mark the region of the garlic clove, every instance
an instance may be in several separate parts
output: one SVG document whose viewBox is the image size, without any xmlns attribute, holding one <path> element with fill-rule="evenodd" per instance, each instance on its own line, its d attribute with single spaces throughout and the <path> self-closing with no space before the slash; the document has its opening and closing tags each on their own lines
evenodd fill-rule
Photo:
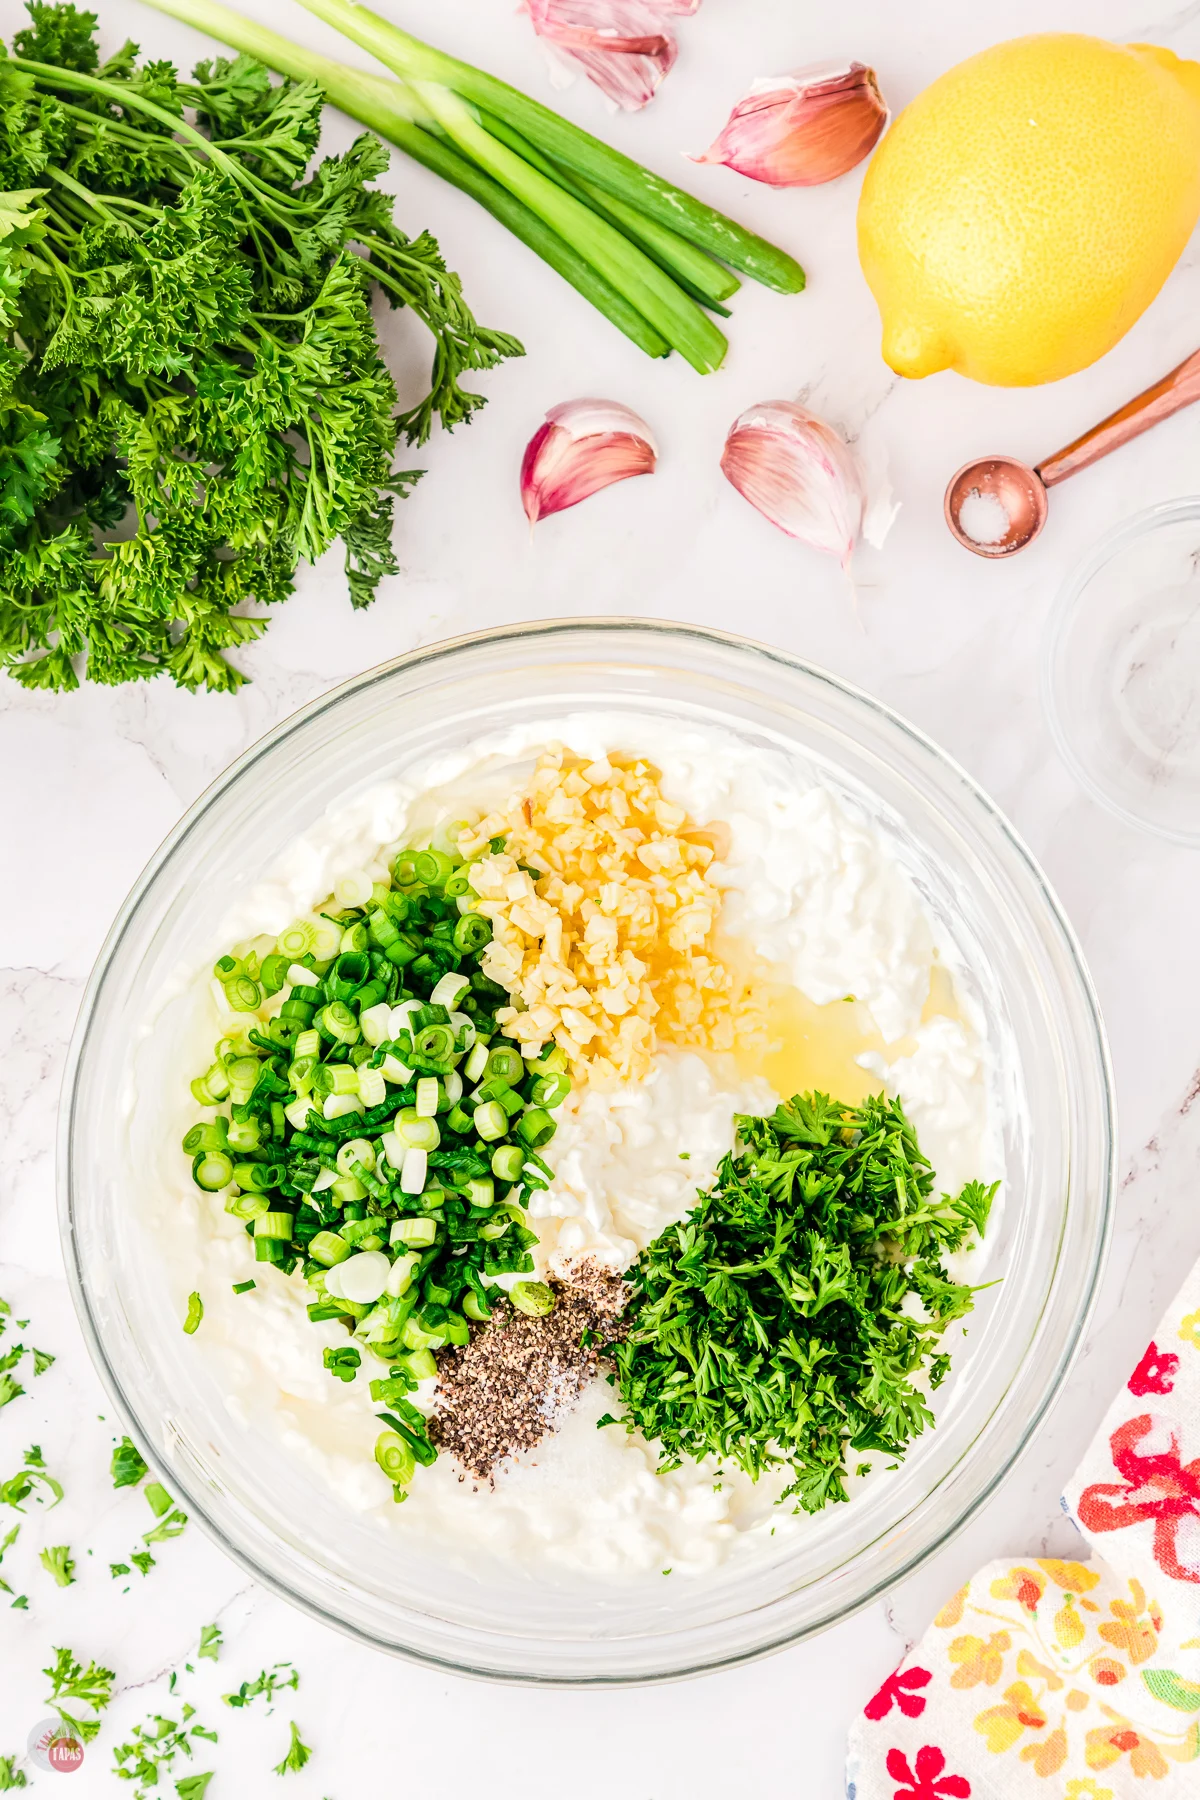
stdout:
<svg viewBox="0 0 1200 1800">
<path fill-rule="evenodd" d="M 866 503 L 865 485 L 858 460 L 842 438 L 827 424 L 798 403 L 778 400 L 752 406 L 737 419 L 727 435 L 720 468 L 734 487 L 771 522 L 787 534 L 839 560 L 846 570 L 862 528 Z"/>
<path fill-rule="evenodd" d="M 635 111 L 648 103 L 675 62 L 679 50 L 669 17 L 696 12 L 701 0 L 524 0 L 524 7 L 565 85 L 580 70 L 599 88 L 614 107 Z"/>
<path fill-rule="evenodd" d="M 620 403 L 591 398 L 564 403 L 548 410 L 545 421 L 525 448 L 520 477 L 522 503 L 532 526 L 538 519 L 569 508 L 606 487 L 627 478 L 654 472 L 658 449 L 649 427 L 635 412 Z"/>
<path fill-rule="evenodd" d="M 847 65 L 820 65 L 780 77 L 760 78 L 736 106 L 720 135 L 707 151 L 690 159 L 698 163 L 721 163 L 748 177 L 776 186 L 816 186 L 848 172 L 867 156 L 883 133 L 889 114 L 873 70 L 858 62 Z"/>
</svg>

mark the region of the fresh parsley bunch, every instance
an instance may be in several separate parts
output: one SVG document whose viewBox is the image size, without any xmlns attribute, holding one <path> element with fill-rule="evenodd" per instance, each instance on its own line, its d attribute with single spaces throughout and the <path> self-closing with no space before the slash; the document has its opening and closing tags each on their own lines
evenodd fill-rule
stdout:
<svg viewBox="0 0 1200 1800">
<path fill-rule="evenodd" d="M 92 14 L 33 0 L 30 25 L 0 49 L 0 664 L 28 687 L 74 688 L 83 651 L 90 680 L 113 684 L 166 671 L 183 687 L 234 690 L 243 678 L 224 653 L 260 634 L 267 621 L 245 604 L 270 605 L 288 596 L 299 559 L 314 560 L 341 537 L 352 604 L 368 605 L 381 578 L 398 570 L 391 544 L 393 497 L 407 492 L 419 472 L 392 469 L 397 439 L 423 443 L 436 416 L 451 428 L 483 402 L 458 377 L 523 352 L 515 339 L 477 325 L 428 233 L 410 241 L 391 220 L 393 198 L 369 185 L 388 165 L 386 150 L 367 134 L 305 175 L 318 142 L 323 98 L 316 82 L 272 82 L 250 58 L 199 64 L 189 83 L 167 61 L 141 61 L 132 42 L 100 64 Z M 374 293 L 420 316 L 436 340 L 430 393 L 402 415 L 375 333 L 370 306 Z"/>
<path fill-rule="evenodd" d="M 663 1467 L 677 1467 L 684 1456 L 728 1459 L 753 1477 L 782 1465 L 792 1474 L 784 1493 L 810 1512 L 847 1497 L 844 1482 L 847 1449 L 896 1455 L 933 1420 L 918 1374 L 936 1388 L 950 1362 L 937 1348 L 944 1329 L 971 1309 L 972 1289 L 949 1280 L 939 1258 L 985 1228 L 995 1189 L 973 1181 L 955 1198 L 933 1196 L 933 1172 L 898 1101 L 872 1097 L 856 1108 L 813 1094 L 795 1097 L 768 1118 L 738 1117 L 742 1153 L 724 1158 L 714 1185 L 686 1220 L 655 1239 L 634 1268 L 629 1335 L 613 1349 L 626 1427 L 661 1443 Z"/>
</svg>

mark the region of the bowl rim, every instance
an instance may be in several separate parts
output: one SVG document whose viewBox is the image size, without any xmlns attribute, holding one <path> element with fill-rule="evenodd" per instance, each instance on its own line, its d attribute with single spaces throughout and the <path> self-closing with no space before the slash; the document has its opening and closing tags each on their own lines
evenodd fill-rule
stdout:
<svg viewBox="0 0 1200 1800">
<path fill-rule="evenodd" d="M 960 1534 L 1009 1477 L 1054 1405 L 1081 1350 L 1094 1310 L 1113 1232 L 1117 1175 L 1116 1096 L 1110 1052 L 1099 1001 L 1078 937 L 1037 859 L 992 797 L 948 752 L 894 709 L 848 680 L 784 649 L 744 636 L 682 621 L 619 615 L 553 618 L 491 627 L 422 645 L 347 679 L 285 717 L 250 745 L 198 794 L 147 862 L 119 909 L 96 957 L 83 994 L 64 1065 L 56 1139 L 56 1179 L 60 1236 L 69 1291 L 92 1362 L 131 1436 L 153 1467 L 157 1452 L 105 1349 L 87 1288 L 74 1224 L 72 1138 L 83 1053 L 107 971 L 146 894 L 175 852 L 249 765 L 349 697 L 397 674 L 473 646 L 507 640 L 568 639 L 576 634 L 641 633 L 651 642 L 680 638 L 752 655 L 822 683 L 898 730 L 958 781 L 991 820 L 1035 884 L 1058 931 L 1075 973 L 1097 1065 L 1102 1140 L 1100 1221 L 1082 1304 L 1019 1439 L 984 1486 L 931 1542 L 915 1550 L 833 1616 L 783 1628 L 765 1640 L 716 1656 L 708 1654 L 679 1667 L 632 1674 L 606 1672 L 559 1677 L 531 1671 L 506 1671 L 384 1639 L 264 1569 L 208 1515 L 199 1480 L 181 1468 L 170 1475 L 208 1537 L 248 1575 L 286 1602 L 358 1642 L 408 1662 L 460 1676 L 523 1687 L 586 1689 L 657 1685 L 751 1663 L 847 1620 L 906 1579 Z"/>
<path fill-rule="evenodd" d="M 1059 587 L 1048 618 L 1043 641 L 1041 684 L 1043 703 L 1057 752 L 1082 788 L 1094 800 L 1122 822 L 1164 840 L 1192 849 L 1200 848 L 1200 824 L 1193 831 L 1154 821 L 1121 802 L 1092 772 L 1076 749 L 1064 721 L 1058 676 L 1059 661 L 1087 586 L 1119 552 L 1163 527 L 1185 520 L 1200 521 L 1200 495 L 1184 495 L 1161 501 L 1128 516 L 1107 531 L 1073 569 Z"/>
</svg>

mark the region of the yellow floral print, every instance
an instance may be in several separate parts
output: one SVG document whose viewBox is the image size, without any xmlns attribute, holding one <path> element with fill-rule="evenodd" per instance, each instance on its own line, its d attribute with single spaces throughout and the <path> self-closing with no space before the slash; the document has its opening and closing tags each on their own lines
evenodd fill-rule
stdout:
<svg viewBox="0 0 1200 1800">
<path fill-rule="evenodd" d="M 1068 1780 L 1063 1800 L 1114 1800 L 1112 1788 L 1099 1786 L 1090 1776 Z"/>
<path fill-rule="evenodd" d="M 934 1619 L 935 1626 L 947 1629 L 952 1628 L 961 1621 L 968 1593 L 968 1588 L 965 1584 L 947 1603 Z"/>
<path fill-rule="evenodd" d="M 1200 1349 L 1200 1310 L 1186 1315 L 1180 1321 L 1178 1336 L 1182 1341 Z"/>
<path fill-rule="evenodd" d="M 1019 1565 L 1012 1568 L 1008 1574 L 993 1581 L 990 1588 L 991 1595 L 998 1599 L 1016 1599 L 1025 1611 L 1034 1614 L 1046 1586 L 1046 1577 L 1037 1569 Z"/>
<path fill-rule="evenodd" d="M 1113 1618 L 1100 1625 L 1099 1634 L 1104 1641 L 1125 1652 L 1135 1666 L 1147 1661 L 1155 1652 L 1162 1623 L 1161 1611 L 1153 1601 L 1147 1611 L 1145 1592 L 1139 1581 L 1131 1579 L 1129 1583 L 1131 1601 L 1115 1600 L 1109 1605 Z"/>
<path fill-rule="evenodd" d="M 990 1753 L 1000 1754 L 1011 1748 L 1027 1730 L 1043 1730 L 1048 1722 L 1027 1682 L 1019 1681 L 1012 1684 L 1005 1690 L 1003 1702 L 980 1713 L 974 1721 L 974 1729 L 985 1736 Z"/>
<path fill-rule="evenodd" d="M 1020 1752 L 1020 1758 L 1032 1765 L 1036 1774 L 1042 1778 L 1057 1773 L 1068 1759 L 1068 1741 L 1066 1731 L 1060 1726 L 1039 1742 L 1028 1744 Z"/>
<path fill-rule="evenodd" d="M 1012 1640 L 1008 1632 L 992 1633 L 986 1641 L 977 1636 L 967 1635 L 954 1639 L 949 1648 L 949 1661 L 959 1665 L 951 1677 L 951 1686 L 958 1689 L 967 1689 L 980 1683 L 995 1684 L 1002 1675 L 1004 1654 L 1010 1649 Z"/>
<path fill-rule="evenodd" d="M 1083 1563 L 1053 1559 L 1040 1559 L 1038 1565 L 1057 1586 L 1073 1594 L 1084 1595 L 1099 1584 L 1100 1575 Z"/>
</svg>

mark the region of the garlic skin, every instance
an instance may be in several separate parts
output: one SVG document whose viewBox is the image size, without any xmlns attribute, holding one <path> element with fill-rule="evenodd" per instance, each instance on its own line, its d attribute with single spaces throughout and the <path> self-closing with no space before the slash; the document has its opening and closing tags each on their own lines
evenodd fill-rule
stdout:
<svg viewBox="0 0 1200 1800">
<path fill-rule="evenodd" d="M 778 187 L 819 185 L 845 174 L 867 156 L 882 135 L 890 115 L 873 70 L 854 61 L 848 65 L 818 65 L 778 77 L 759 78 L 735 107 L 720 135 L 706 152 L 692 157 L 694 162 L 723 164 L 748 177 Z"/>
<path fill-rule="evenodd" d="M 751 407 L 737 419 L 728 434 L 721 459 L 721 469 L 733 486 L 774 525 L 787 534 L 824 553 L 836 557 L 846 571 L 862 529 L 867 503 L 864 476 L 854 453 L 831 427 L 798 403 L 774 399 Z"/>
<path fill-rule="evenodd" d="M 523 0 L 523 7 L 549 54 L 554 85 L 567 86 L 581 70 L 602 92 L 613 108 L 631 111 L 647 105 L 675 63 L 679 48 L 669 20 L 674 16 L 693 16 L 702 0 Z"/>
<path fill-rule="evenodd" d="M 575 505 L 618 481 L 655 472 L 658 452 L 654 436 L 643 419 L 623 404 L 590 397 L 557 405 L 547 412 L 545 421 L 527 445 L 522 462 L 520 478 L 522 504 L 532 526 L 544 518 Z"/>
</svg>

